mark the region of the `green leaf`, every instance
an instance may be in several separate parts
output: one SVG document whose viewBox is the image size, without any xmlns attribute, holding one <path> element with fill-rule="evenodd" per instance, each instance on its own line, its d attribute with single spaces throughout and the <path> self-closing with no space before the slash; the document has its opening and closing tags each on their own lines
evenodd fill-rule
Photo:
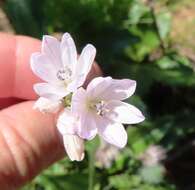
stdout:
<svg viewBox="0 0 195 190">
<path fill-rule="evenodd" d="M 145 29 L 146 30 L 141 30 L 137 27 L 131 27 L 129 31 L 133 34 L 135 35 L 135 39 L 137 36 L 137 40 L 132 44 L 129 44 L 129 48 L 128 46 L 125 50 L 125 53 L 133 60 L 137 62 L 140 62 L 144 60 L 144 58 L 156 48 L 157 48 L 159 44 L 159 40 L 157 35 L 154 31 Z"/>
<path fill-rule="evenodd" d="M 130 188 L 132 188 L 138 186 L 141 182 L 141 178 L 140 180 L 139 176 L 134 175 L 122 174 L 121 175 L 117 175 L 109 177 L 109 182 L 111 186 L 117 189 L 121 189 L 125 190 L 126 188 L 126 190 Z"/>
<path fill-rule="evenodd" d="M 163 179 L 164 175 L 164 167 L 163 167 L 160 165 L 156 165 L 154 166 L 150 166 L 141 168 L 140 171 L 139 171 L 142 178 L 144 182 L 150 183 L 152 184 L 156 184 L 160 183 Z"/>
<path fill-rule="evenodd" d="M 159 32 L 161 39 L 165 40 L 170 32 L 171 30 L 171 18 L 172 18 L 170 13 L 167 11 L 162 11 L 157 14 L 156 15 L 157 23 L 159 31 Z"/>
<path fill-rule="evenodd" d="M 133 2 L 129 11 L 128 18 L 128 23 L 131 24 L 138 24 L 143 15 L 149 11 L 149 8 L 146 6 L 140 1 L 134 0 L 134 2 Z"/>
<path fill-rule="evenodd" d="M 171 60 L 169 56 L 163 56 L 163 57 L 156 61 L 156 64 L 160 67 L 158 68 L 165 69 L 172 69 L 178 67 L 178 62 L 177 62 L 172 59 Z"/>
<path fill-rule="evenodd" d="M 87 180 L 87 176 L 86 174 L 74 173 L 76 174 L 62 175 L 45 175 L 39 176 L 36 180 L 35 178 L 35 182 L 42 185 L 45 189 L 50 190 L 60 190 L 58 189 L 67 190 L 83 189 L 87 189 L 88 182 Z"/>
</svg>

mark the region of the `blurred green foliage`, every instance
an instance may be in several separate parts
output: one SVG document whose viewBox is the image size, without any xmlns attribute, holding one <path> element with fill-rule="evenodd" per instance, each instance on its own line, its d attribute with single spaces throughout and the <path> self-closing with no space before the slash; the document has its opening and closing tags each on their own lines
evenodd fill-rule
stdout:
<svg viewBox="0 0 195 190">
<path fill-rule="evenodd" d="M 194 123 L 195 114 L 194 110 L 195 106 L 195 77 L 193 63 L 174 49 L 170 38 L 171 24 L 171 6 L 178 3 L 176 0 L 171 2 L 163 0 L 158 1 L 126 0 L 41 0 L 7 0 L 3 7 L 17 33 L 41 38 L 43 34 L 69 31 L 72 34 L 80 48 L 87 43 L 93 43 L 97 48 L 97 61 L 101 66 L 105 74 L 118 78 L 129 78 L 134 79 L 138 82 L 136 95 L 127 101 L 135 105 L 141 109 L 146 116 L 146 121 L 138 126 L 131 127 L 127 128 L 129 138 L 127 146 L 119 155 L 110 168 L 104 170 L 96 165 L 94 180 L 95 178 L 94 190 L 172 190 L 176 189 L 167 178 L 164 166 L 160 164 L 156 166 L 149 167 L 145 167 L 139 159 L 139 155 L 143 153 L 149 146 L 155 144 L 163 146 L 167 151 L 176 150 L 177 154 L 183 154 L 182 148 L 178 147 L 178 143 L 182 140 L 194 136 L 195 132 Z M 94 144 L 92 147 L 88 142 L 86 158 L 82 163 L 73 163 L 65 159 L 55 164 L 46 170 L 31 183 L 24 188 L 24 190 L 65 190 L 88 189 L 89 162 L 92 151 L 94 155 Z M 168 160 L 176 155 L 168 155 Z"/>
</svg>

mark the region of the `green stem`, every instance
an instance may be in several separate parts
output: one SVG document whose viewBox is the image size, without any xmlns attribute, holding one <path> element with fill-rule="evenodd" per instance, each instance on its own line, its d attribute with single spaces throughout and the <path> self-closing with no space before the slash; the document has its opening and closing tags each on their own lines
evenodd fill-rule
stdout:
<svg viewBox="0 0 195 190">
<path fill-rule="evenodd" d="M 89 158 L 89 179 L 88 177 L 89 181 L 88 190 L 93 190 L 94 181 L 95 167 L 94 163 L 95 161 L 95 151 L 90 151 Z"/>
</svg>

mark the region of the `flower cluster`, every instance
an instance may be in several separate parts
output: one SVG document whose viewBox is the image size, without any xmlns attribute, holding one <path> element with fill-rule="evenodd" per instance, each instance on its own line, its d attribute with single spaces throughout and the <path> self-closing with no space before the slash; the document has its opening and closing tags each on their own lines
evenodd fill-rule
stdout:
<svg viewBox="0 0 195 190">
<path fill-rule="evenodd" d="M 128 79 L 123 79 L 117 80 L 110 77 L 98 77 L 93 79 L 86 88 L 82 87 L 91 68 L 95 58 L 96 50 L 94 46 L 90 44 L 86 45 L 79 56 L 78 56 L 75 44 L 70 34 L 66 33 L 62 36 L 61 42 L 55 38 L 47 35 L 43 37 L 41 52 L 32 54 L 31 59 L 31 67 L 33 72 L 45 82 L 36 84 L 34 86 L 34 90 L 40 97 L 36 102 L 34 106 L 35 109 L 39 109 L 41 112 L 60 113 L 57 122 L 57 128 L 62 135 L 66 152 L 71 160 L 81 161 L 84 157 L 84 140 L 92 140 L 97 134 L 107 142 L 120 148 L 123 148 L 127 142 L 127 134 L 123 125 L 121 124 L 135 124 L 143 121 L 144 117 L 140 111 L 135 107 L 122 101 L 123 100 L 130 97 L 135 92 L 136 86 L 136 82 Z"/>
</svg>

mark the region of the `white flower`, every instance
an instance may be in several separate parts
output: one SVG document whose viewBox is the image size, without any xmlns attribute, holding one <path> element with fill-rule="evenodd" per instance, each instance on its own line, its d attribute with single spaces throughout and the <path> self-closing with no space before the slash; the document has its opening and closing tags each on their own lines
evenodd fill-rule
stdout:
<svg viewBox="0 0 195 190">
<path fill-rule="evenodd" d="M 95 57 L 96 51 L 95 47 L 89 44 L 83 48 L 80 56 L 78 57 L 76 49 L 75 44 L 70 34 L 66 33 L 62 36 L 62 40 L 60 43 L 56 38 L 47 35 L 43 37 L 41 53 L 36 53 L 32 54 L 31 59 L 31 67 L 34 73 L 46 83 L 39 83 L 34 85 L 34 89 L 37 94 L 41 97 L 46 98 L 50 100 L 60 100 L 64 97 L 73 92 L 79 87 L 83 85 L 87 75 L 90 70 Z"/>
<path fill-rule="evenodd" d="M 127 142 L 127 134 L 122 124 L 133 124 L 141 122 L 145 119 L 141 112 L 135 107 L 129 104 L 125 103 L 121 101 L 129 97 L 134 93 L 136 86 L 136 82 L 132 80 L 126 79 L 119 80 L 115 80 L 110 77 L 102 78 L 104 77 L 97 77 L 90 82 L 86 90 L 81 87 L 77 91 L 73 93 L 72 100 L 71 108 L 73 113 L 79 116 L 79 123 L 76 130 L 79 136 L 82 138 L 90 140 L 90 139 L 94 138 L 97 133 L 106 141 L 112 144 L 121 148 L 125 146 Z"/>
<path fill-rule="evenodd" d="M 69 157 L 71 161 L 75 161 L 73 160 L 79 161 L 83 160 L 84 156 L 84 144 L 83 139 L 76 135 L 76 129 L 79 121 L 77 117 L 71 113 L 71 111 L 67 108 L 66 108 L 59 117 L 57 123 L 57 127 L 59 131 L 62 135 L 63 137 L 63 141 L 66 152 Z"/>
</svg>

